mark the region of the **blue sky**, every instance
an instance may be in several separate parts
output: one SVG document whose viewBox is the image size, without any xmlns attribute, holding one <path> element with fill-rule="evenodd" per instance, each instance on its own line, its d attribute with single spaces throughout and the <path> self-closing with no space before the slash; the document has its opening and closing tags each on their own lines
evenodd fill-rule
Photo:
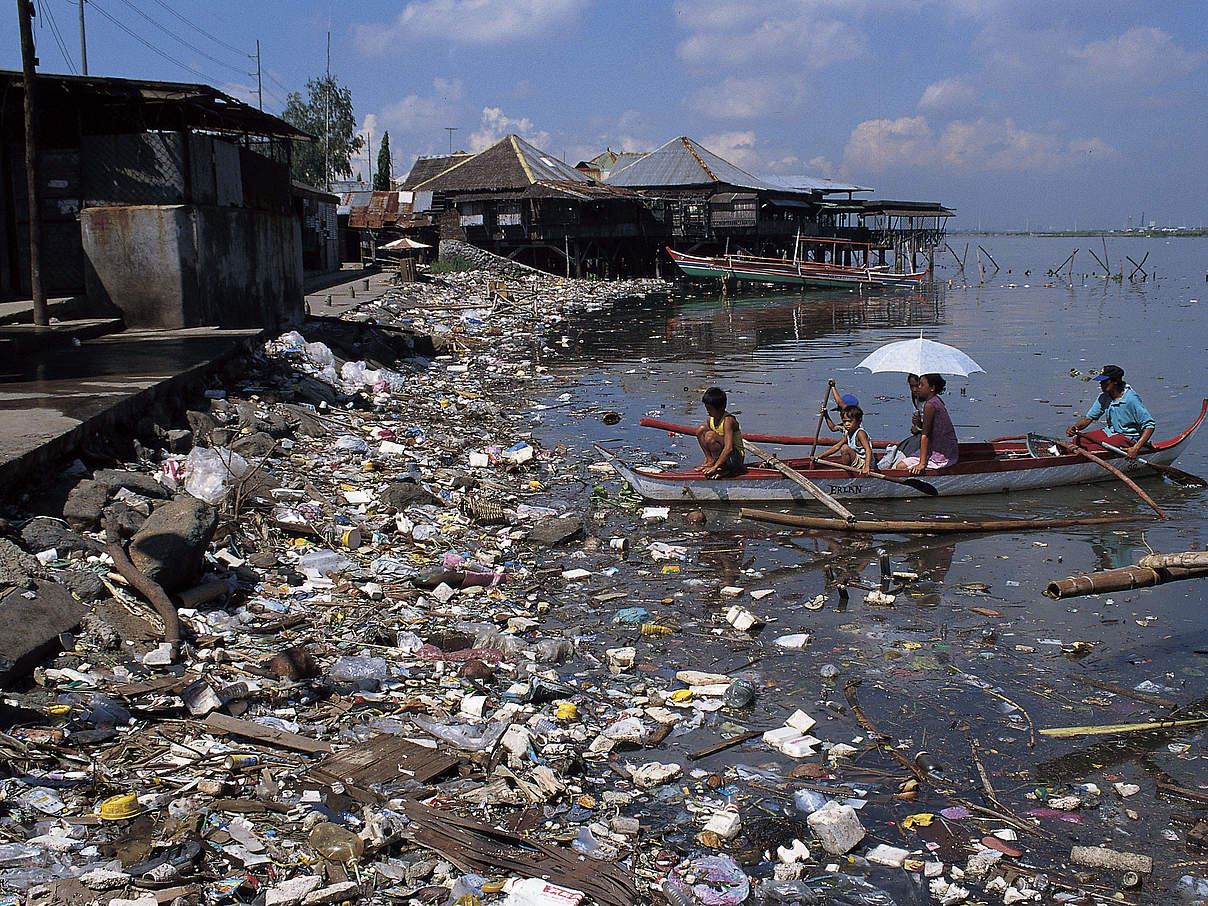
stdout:
<svg viewBox="0 0 1208 906">
<path fill-rule="evenodd" d="M 1164 225 L 1208 225 L 1208 18 L 1203 0 L 1133 3 L 1118 0 L 695 0 L 421 0 L 335 4 L 326 0 L 186 3 L 182 0 L 86 0 L 89 74 L 207 82 L 255 103 L 254 41 L 261 40 L 266 110 L 280 112 L 286 94 L 324 70 L 329 29 L 333 73 L 349 87 L 375 154 L 382 130 L 389 129 L 397 174 L 405 173 L 417 154 L 446 152 L 452 126 L 454 147 L 477 151 L 511 130 L 572 164 L 603 150 L 649 150 L 682 133 L 754 173 L 828 175 L 874 188 L 873 197 L 938 200 L 958 210 L 954 228 L 1124 227 L 1144 219 Z M 42 71 L 72 72 L 51 28 L 52 19 L 73 66 L 79 67 L 78 0 L 38 0 L 37 39 Z M 12 4 L 0 51 L 0 67 L 21 68 Z"/>
</svg>

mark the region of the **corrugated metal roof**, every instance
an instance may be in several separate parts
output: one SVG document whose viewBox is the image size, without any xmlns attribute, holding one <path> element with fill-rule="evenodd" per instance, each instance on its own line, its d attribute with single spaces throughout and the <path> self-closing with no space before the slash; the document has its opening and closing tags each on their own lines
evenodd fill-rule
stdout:
<svg viewBox="0 0 1208 906">
<path fill-rule="evenodd" d="M 779 175 L 764 177 L 764 181 L 777 188 L 800 190 L 825 193 L 832 192 L 868 192 L 874 189 L 851 184 L 847 184 L 823 177 L 804 175 Z"/>
<path fill-rule="evenodd" d="M 745 188 L 769 190 L 777 188 L 707 150 L 685 135 L 669 141 L 652 152 L 625 166 L 610 173 L 605 181 L 611 185 L 639 187 L 705 185 L 719 183 Z"/>
</svg>

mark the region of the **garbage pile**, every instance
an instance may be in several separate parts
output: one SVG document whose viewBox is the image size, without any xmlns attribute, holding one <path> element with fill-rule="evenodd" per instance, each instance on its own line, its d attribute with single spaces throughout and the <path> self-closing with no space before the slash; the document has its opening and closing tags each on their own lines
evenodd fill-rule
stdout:
<svg viewBox="0 0 1208 906">
<path fill-rule="evenodd" d="M 771 617 L 770 589 L 740 571 L 732 582 L 687 573 L 705 535 L 665 509 L 643 507 L 583 451 L 543 444 L 531 429 L 533 406 L 557 393 L 546 364 L 568 305 L 604 305 L 652 286 L 526 278 L 523 290 L 475 272 L 396 290 L 350 315 L 363 329 L 317 324 L 281 336 L 192 404 L 183 426 L 161 425 L 120 468 L 70 467 L 57 481 L 66 498 L 59 515 L 9 512 L 0 552 L 0 614 L 26 614 L 25 651 L 5 664 L 0 770 L 0 887 L 6 903 L 259 903 L 286 906 L 344 903 L 536 904 L 846 904 L 1135 901 L 1155 868 L 1122 834 L 1069 849 L 1044 815 L 1123 815 L 1133 789 L 1030 785 L 1037 814 L 1017 814 L 986 775 L 979 786 L 950 773 L 956 756 L 931 754 L 892 737 L 866 713 L 858 678 L 812 647 L 809 617 L 848 586 L 796 603 L 788 619 Z M 399 324 L 431 340 L 431 355 L 381 360 L 381 349 L 424 346 L 396 335 Z M 1191 871 L 1175 895 L 1204 898 L 1202 872 Z"/>
</svg>

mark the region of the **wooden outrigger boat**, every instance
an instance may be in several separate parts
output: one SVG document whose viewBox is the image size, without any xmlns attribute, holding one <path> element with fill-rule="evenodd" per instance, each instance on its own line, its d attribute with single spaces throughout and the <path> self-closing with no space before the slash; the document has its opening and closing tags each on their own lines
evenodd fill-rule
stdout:
<svg viewBox="0 0 1208 906">
<path fill-rule="evenodd" d="M 1060 452 L 1050 456 L 1022 436 L 1001 438 L 985 443 L 960 443 L 960 456 L 953 468 L 927 472 L 922 478 L 942 496 L 985 494 L 1099 482 L 1113 479 L 1101 466 L 1075 453 Z M 711 480 L 697 471 L 660 471 L 629 466 L 610 451 L 597 445 L 618 473 L 645 499 L 666 502 L 686 501 L 724 503 L 815 502 L 809 491 L 772 468 L 749 464 L 741 475 Z M 925 494 L 919 488 L 816 465 L 808 458 L 786 457 L 782 462 L 803 475 L 833 498 L 862 500 L 921 497 Z M 1172 464 L 1208 414 L 1208 398 L 1193 423 L 1178 435 L 1152 444 L 1152 450 L 1143 458 L 1158 465 Z M 1149 466 L 1140 461 L 1129 462 L 1125 457 L 1087 441 L 1086 447 L 1127 475 L 1137 477 L 1153 474 Z M 793 445 L 813 445 L 814 437 L 751 434 L 746 436 L 754 442 Z M 641 424 L 678 433 L 695 434 L 693 427 L 645 418 Z M 886 469 L 881 474 L 895 479 L 912 478 L 905 469 Z M 882 441 L 873 444 L 880 449 L 892 445 Z M 831 441 L 822 438 L 818 443 L 828 445 Z"/>
<path fill-rule="evenodd" d="M 828 288 L 841 287 L 856 288 L 875 287 L 891 289 L 913 289 L 919 287 L 929 274 L 929 270 L 896 274 L 888 265 L 872 263 L 874 248 L 870 243 L 814 237 L 797 237 L 794 258 L 773 258 L 739 254 L 728 254 L 720 256 L 700 256 L 677 251 L 667 247 L 668 254 L 684 274 L 692 277 L 741 280 Z M 802 248 L 814 246 L 814 261 L 802 253 Z"/>
</svg>

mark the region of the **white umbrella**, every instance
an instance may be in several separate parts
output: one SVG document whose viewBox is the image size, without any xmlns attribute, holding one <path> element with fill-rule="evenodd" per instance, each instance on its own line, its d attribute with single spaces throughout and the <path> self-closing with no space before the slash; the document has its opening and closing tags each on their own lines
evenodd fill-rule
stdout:
<svg viewBox="0 0 1208 906">
<path fill-rule="evenodd" d="M 867 369 L 873 372 L 899 372 L 913 374 L 935 373 L 966 376 L 974 372 L 985 372 L 974 360 L 956 347 L 921 338 L 894 342 L 879 348 L 862 360 L 857 367 Z"/>
</svg>

